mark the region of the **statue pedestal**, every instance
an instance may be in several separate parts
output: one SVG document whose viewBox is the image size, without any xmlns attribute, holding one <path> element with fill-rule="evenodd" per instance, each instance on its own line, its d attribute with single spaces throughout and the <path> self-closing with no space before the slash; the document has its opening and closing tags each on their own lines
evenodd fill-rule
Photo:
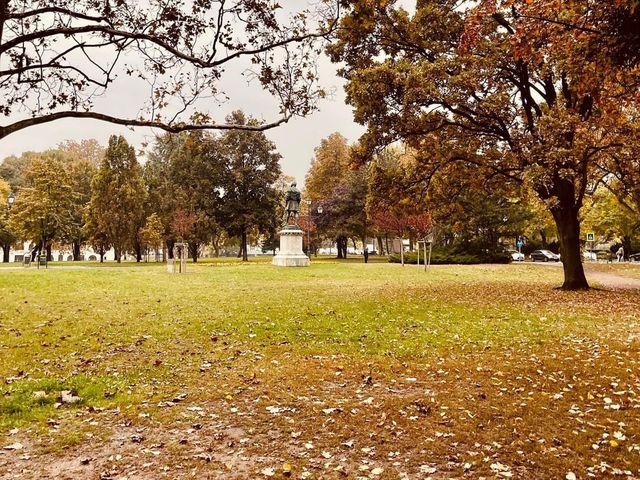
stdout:
<svg viewBox="0 0 640 480">
<path fill-rule="evenodd" d="M 276 266 L 297 267 L 305 267 L 310 265 L 310 260 L 304 253 L 302 249 L 304 232 L 296 225 L 286 225 L 280 232 L 280 249 L 278 254 L 273 257 L 272 264 Z"/>
</svg>

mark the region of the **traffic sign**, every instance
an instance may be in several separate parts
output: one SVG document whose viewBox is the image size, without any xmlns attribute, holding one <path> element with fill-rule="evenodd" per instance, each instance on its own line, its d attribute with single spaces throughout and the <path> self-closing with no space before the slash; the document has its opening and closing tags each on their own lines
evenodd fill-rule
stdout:
<svg viewBox="0 0 640 480">
<path fill-rule="evenodd" d="M 587 236 L 587 241 L 588 241 L 592 242 L 595 241 L 595 234 L 592 232 L 590 232 L 586 234 Z"/>
</svg>

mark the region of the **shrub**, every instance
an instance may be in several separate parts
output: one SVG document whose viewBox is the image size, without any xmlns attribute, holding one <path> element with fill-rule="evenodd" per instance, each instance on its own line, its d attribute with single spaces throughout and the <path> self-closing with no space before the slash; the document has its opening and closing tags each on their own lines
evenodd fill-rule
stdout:
<svg viewBox="0 0 640 480">
<path fill-rule="evenodd" d="M 511 258 L 509 254 L 504 252 L 479 252 L 471 253 L 457 250 L 452 248 L 440 247 L 433 249 L 431 257 L 431 264 L 458 264 L 465 265 L 489 263 L 500 264 L 505 264 L 510 262 Z M 408 264 L 417 264 L 417 252 L 406 252 L 404 256 L 404 262 Z M 401 263 L 400 255 L 391 255 L 388 262 L 395 263 Z M 424 260 L 421 254 L 421 264 Z"/>
</svg>

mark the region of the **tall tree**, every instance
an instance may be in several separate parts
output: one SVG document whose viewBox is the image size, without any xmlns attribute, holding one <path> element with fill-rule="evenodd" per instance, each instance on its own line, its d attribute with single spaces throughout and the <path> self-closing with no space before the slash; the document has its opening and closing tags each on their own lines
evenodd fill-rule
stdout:
<svg viewBox="0 0 640 480">
<path fill-rule="evenodd" d="M 116 260 L 120 262 L 123 253 L 139 245 L 139 233 L 144 223 L 144 207 L 146 191 L 142 177 L 142 170 L 136 158 L 135 151 L 122 136 L 111 136 L 104 158 L 92 182 L 92 190 L 91 199 L 89 203 L 87 229 L 95 245 L 110 245 L 114 248 Z"/>
<path fill-rule="evenodd" d="M 144 226 L 140 232 L 140 240 L 145 256 L 145 261 L 148 261 L 148 254 L 149 248 L 155 252 L 155 259 L 157 262 L 157 253 L 163 243 L 163 238 L 164 228 L 157 214 L 154 213 L 147 217 Z"/>
<path fill-rule="evenodd" d="M 68 233 L 72 224 L 72 214 L 74 193 L 69 176 L 64 167 L 64 162 L 57 152 L 47 152 L 32 160 L 30 167 L 25 176 L 26 186 L 20 189 L 13 208 L 12 224 L 16 232 L 23 238 L 32 240 L 37 245 L 33 252 L 40 251 L 45 252 L 51 261 L 51 245 L 54 240 L 61 241 Z"/>
<path fill-rule="evenodd" d="M 192 221 L 192 225 L 187 234 L 179 235 L 175 228 L 173 232 L 175 236 L 182 236 L 182 240 L 188 242 L 191 256 L 196 263 L 202 245 L 209 243 L 212 237 L 219 236 L 222 229 L 218 222 L 217 215 L 220 208 L 220 187 L 224 174 L 224 159 L 215 137 L 211 134 L 200 132 L 181 133 L 181 141 L 178 148 L 174 149 L 170 158 L 171 170 L 171 179 L 173 183 L 176 206 L 176 214 L 184 215 Z M 172 225 L 176 224 L 175 217 Z"/>
<path fill-rule="evenodd" d="M 340 133 L 333 133 L 327 139 L 322 139 L 320 145 L 315 150 L 315 154 L 305 181 L 305 190 L 314 205 L 320 205 L 323 209 L 323 213 L 317 217 L 317 225 L 322 234 L 334 237 L 338 248 L 338 258 L 346 258 L 348 238 L 357 238 L 366 241 L 367 227 L 367 218 L 365 206 L 368 184 L 368 168 L 352 169 L 351 164 L 350 147 L 346 139 Z"/>
<path fill-rule="evenodd" d="M 163 251 L 171 255 L 175 239 L 171 227 L 175 214 L 176 208 L 175 183 L 172 178 L 172 168 L 171 160 L 182 144 L 182 135 L 164 135 L 157 138 L 151 150 L 148 154 L 148 159 L 143 168 L 143 177 L 147 190 L 147 201 L 146 210 L 147 215 L 155 213 L 164 227 L 163 237 L 165 245 Z"/>
<path fill-rule="evenodd" d="M 229 234 L 240 238 L 243 261 L 247 261 L 247 237 L 251 229 L 256 229 L 266 234 L 271 230 L 276 210 L 277 194 L 274 185 L 281 172 L 279 161 L 281 156 L 276 150 L 274 143 L 268 140 L 262 132 L 228 131 L 219 138 L 220 151 L 225 161 L 225 171 L 222 178 L 221 195 L 220 223 L 225 227 Z M 258 121 L 246 116 L 240 111 L 235 111 L 227 118 L 227 122 L 243 125 L 258 125 Z"/>
<path fill-rule="evenodd" d="M 348 102 L 355 106 L 355 119 L 368 127 L 361 141 L 360 158 L 366 161 L 378 147 L 402 138 L 420 153 L 424 171 L 436 171 L 442 165 L 478 166 L 478 175 L 501 176 L 529 184 L 552 214 L 558 230 L 564 269 L 564 290 L 589 288 L 581 262 L 579 212 L 585 197 L 598 179 L 597 159 L 620 146 L 619 132 L 625 106 L 609 76 L 601 75 L 597 65 L 577 55 L 562 55 L 579 44 L 566 43 L 561 50 L 552 48 L 554 40 L 548 30 L 538 29 L 535 43 L 530 41 L 507 19 L 508 3 L 484 2 L 465 11 L 456 0 L 418 2 L 413 15 L 400 7 L 397 1 L 378 0 L 372 1 L 348 0 L 348 14 L 343 18 L 338 41 L 329 49 L 333 60 L 346 62 L 341 74 L 348 79 Z"/>
<path fill-rule="evenodd" d="M 178 238 L 189 243 L 191 255 L 196 262 L 200 246 L 218 237 L 222 230 L 216 219 L 220 203 L 220 190 L 225 162 L 213 135 L 202 132 L 184 132 L 180 134 L 167 134 L 157 139 L 152 153 L 144 168 L 144 175 L 149 194 L 148 213 L 155 212 L 165 226 L 164 238 L 170 251 L 174 241 Z M 189 229 L 184 228 L 184 218 L 189 218 Z"/>
<path fill-rule="evenodd" d="M 78 141 L 65 141 L 58 146 L 58 150 L 65 156 L 65 168 L 69 174 L 71 185 L 74 193 L 73 197 L 72 220 L 71 227 L 67 233 L 67 240 L 72 246 L 73 258 L 75 262 L 81 259 L 81 248 L 87 239 L 87 233 L 85 227 L 87 212 L 91 195 L 91 182 L 105 153 L 104 148 L 94 139 Z"/>
<path fill-rule="evenodd" d="M 305 115 L 315 108 L 315 102 L 322 93 L 316 84 L 315 63 L 319 42 L 336 26 L 337 2 L 319 2 L 312 11 L 304 5 L 289 6 L 286 15 L 278 4 L 254 0 L 173 2 L 69 0 L 0 0 L 0 113 L 11 120 L 0 127 L 0 138 L 25 128 L 63 118 L 91 118 L 123 125 L 156 127 L 175 132 L 192 129 L 227 129 L 232 125 L 216 122 L 205 115 L 193 117 L 200 100 L 222 102 L 226 95 L 223 87 L 246 77 L 274 99 L 274 110 L 280 114 L 270 123 L 238 125 L 232 127 L 247 130 L 264 130 L 286 122 L 293 116 Z M 104 94 L 113 99 L 119 91 L 143 88 L 151 93 L 139 103 L 140 115 L 121 116 L 99 111 L 93 100 Z"/>
<path fill-rule="evenodd" d="M 615 240 L 619 241 L 624 245 L 625 255 L 632 253 L 632 248 L 636 244 L 635 240 L 640 240 L 638 236 L 640 233 L 640 216 L 636 210 L 628 203 L 622 203 L 618 200 L 617 196 L 605 187 L 600 187 L 595 193 L 587 206 L 583 221 L 586 227 L 594 232 L 598 237 L 607 241 Z"/>
</svg>

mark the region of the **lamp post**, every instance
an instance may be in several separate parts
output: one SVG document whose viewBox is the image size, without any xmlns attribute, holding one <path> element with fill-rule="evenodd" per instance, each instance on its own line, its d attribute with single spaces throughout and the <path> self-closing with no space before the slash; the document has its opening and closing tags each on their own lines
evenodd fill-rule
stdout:
<svg viewBox="0 0 640 480">
<path fill-rule="evenodd" d="M 7 229 L 7 234 L 9 234 L 8 229 L 9 213 L 15 200 L 15 195 L 12 193 L 10 193 L 7 199 L 8 206 L 6 211 L 5 220 L 5 226 Z M 9 238 L 7 238 L 5 243 L 4 241 L 2 245 L 3 251 L 3 262 L 9 262 L 9 253 L 10 245 Z"/>
<path fill-rule="evenodd" d="M 311 199 L 307 199 L 306 201 L 308 213 L 307 237 L 307 253 L 310 259 L 311 244 L 310 243 L 310 234 L 312 218 L 311 217 L 311 203 L 312 203 Z"/>
<path fill-rule="evenodd" d="M 313 212 L 311 208 L 312 200 L 308 199 L 304 201 L 307 205 L 308 213 L 307 237 L 307 252 L 310 257 L 311 246 L 310 239 L 310 235 L 311 227 L 313 220 Z M 318 206 L 316 210 L 318 215 L 322 214 L 323 210 L 322 206 Z"/>
<path fill-rule="evenodd" d="M 321 215 L 323 212 L 323 207 L 318 205 L 317 210 L 318 215 Z M 318 233 L 316 229 L 316 234 Z"/>
<path fill-rule="evenodd" d="M 39 269 L 43 261 L 46 269 L 48 269 L 48 264 L 49 258 L 47 250 L 47 244 L 48 216 L 48 209 L 46 209 L 44 217 L 42 220 L 42 226 L 41 247 L 37 261 L 37 268 Z M 47 188 L 47 204 L 49 203 L 51 196 L 50 190 L 51 189 L 50 184 Z"/>
</svg>

